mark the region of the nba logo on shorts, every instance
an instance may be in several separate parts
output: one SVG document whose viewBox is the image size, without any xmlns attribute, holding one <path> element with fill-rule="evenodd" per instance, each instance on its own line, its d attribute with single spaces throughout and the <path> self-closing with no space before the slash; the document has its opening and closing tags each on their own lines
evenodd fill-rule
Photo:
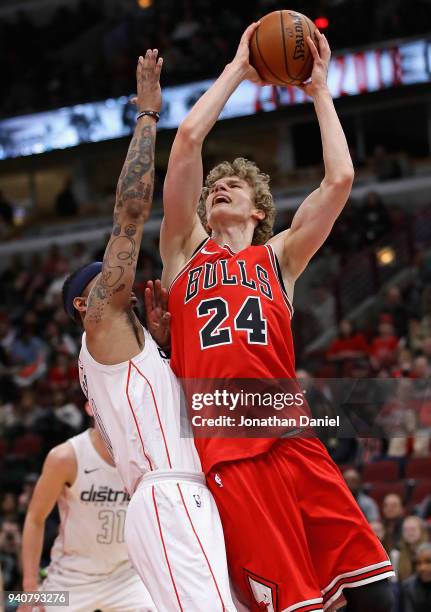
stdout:
<svg viewBox="0 0 431 612">
<path fill-rule="evenodd" d="M 198 494 L 194 494 L 193 497 L 196 503 L 196 505 L 199 509 L 200 508 L 202 504 L 200 496 Z"/>
<path fill-rule="evenodd" d="M 249 576 L 248 575 L 248 579 L 253 596 L 258 605 L 258 610 L 264 610 L 267 612 L 274 612 L 274 607 L 273 602 L 272 591 L 271 587 L 261 583 L 254 579 Z"/>
<path fill-rule="evenodd" d="M 273 612 L 278 609 L 278 595 L 277 584 L 269 580 L 254 574 L 245 568 L 244 567 L 244 572 L 251 596 L 256 603 L 254 607 L 258 610 L 262 610 L 266 612 Z"/>
</svg>

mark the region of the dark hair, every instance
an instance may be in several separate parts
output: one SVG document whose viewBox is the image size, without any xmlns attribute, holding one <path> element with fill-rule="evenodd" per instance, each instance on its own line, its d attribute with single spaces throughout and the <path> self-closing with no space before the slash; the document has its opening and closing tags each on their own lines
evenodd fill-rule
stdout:
<svg viewBox="0 0 431 612">
<path fill-rule="evenodd" d="M 70 285 L 83 269 L 87 268 L 89 264 L 87 263 L 82 266 L 70 274 L 65 280 L 62 287 L 62 301 L 64 310 L 68 315 L 67 304 L 67 298 Z M 147 324 L 146 311 L 144 307 L 140 307 L 142 306 L 138 299 L 138 304 L 134 311 L 138 319 L 142 324 L 147 329 Z M 74 307 L 74 320 L 76 324 L 83 328 L 83 323 L 79 311 Z"/>
<path fill-rule="evenodd" d="M 68 313 L 66 305 L 66 301 L 70 285 L 76 277 L 82 270 L 88 266 L 88 263 L 83 265 L 70 274 L 65 280 L 62 287 L 62 299 L 63 307 L 66 313 Z M 74 308 L 74 319 L 77 324 L 81 326 L 81 320 L 79 312 Z"/>
</svg>

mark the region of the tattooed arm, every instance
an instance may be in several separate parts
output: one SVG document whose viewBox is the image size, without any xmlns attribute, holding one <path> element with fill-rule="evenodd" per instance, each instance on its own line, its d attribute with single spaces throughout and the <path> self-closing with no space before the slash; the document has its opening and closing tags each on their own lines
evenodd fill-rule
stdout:
<svg viewBox="0 0 431 612">
<path fill-rule="evenodd" d="M 94 334 L 111 325 L 113 317 L 129 308 L 144 225 L 149 215 L 152 202 L 154 179 L 154 156 L 156 133 L 155 118 L 148 116 L 143 116 L 138 120 L 122 171 L 118 181 L 111 236 L 105 252 L 102 271 L 90 291 L 87 302 L 87 309 L 84 323 L 87 333 Z M 137 68 L 137 107 L 139 111 L 147 110 L 160 111 L 161 106 L 160 73 L 163 59 L 157 59 L 157 50 L 148 50 L 144 58 L 140 57 Z"/>
</svg>

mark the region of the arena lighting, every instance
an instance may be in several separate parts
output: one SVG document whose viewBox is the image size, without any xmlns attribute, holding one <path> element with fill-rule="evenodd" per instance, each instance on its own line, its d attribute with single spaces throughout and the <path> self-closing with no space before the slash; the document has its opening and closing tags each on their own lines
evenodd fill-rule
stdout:
<svg viewBox="0 0 431 612">
<path fill-rule="evenodd" d="M 389 246 L 383 247 L 377 251 L 376 255 L 377 261 L 380 266 L 385 266 L 393 264 L 396 258 L 395 252 L 393 248 Z"/>
<path fill-rule="evenodd" d="M 137 0 L 137 3 L 140 8 L 145 9 L 149 8 L 152 4 L 152 0 Z"/>
<path fill-rule="evenodd" d="M 316 26 L 319 30 L 323 30 L 327 29 L 329 25 L 329 21 L 326 17 L 322 16 L 318 16 L 314 21 L 314 22 Z"/>
</svg>

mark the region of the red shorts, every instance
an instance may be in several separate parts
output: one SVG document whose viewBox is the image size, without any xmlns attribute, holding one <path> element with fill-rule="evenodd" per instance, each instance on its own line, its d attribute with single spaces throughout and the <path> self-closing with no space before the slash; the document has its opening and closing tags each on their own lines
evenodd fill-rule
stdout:
<svg viewBox="0 0 431 612">
<path fill-rule="evenodd" d="M 254 610 L 264 610 L 278 612 L 319 612 L 323 610 L 334 610 L 344 604 L 343 589 L 362 585 L 393 576 L 391 564 L 385 551 L 371 529 L 347 487 L 338 469 L 318 439 L 298 439 L 278 440 L 268 452 L 256 457 L 218 464 L 207 475 L 208 484 L 215 498 L 223 525 L 229 566 L 232 578 L 244 603 Z"/>
</svg>

